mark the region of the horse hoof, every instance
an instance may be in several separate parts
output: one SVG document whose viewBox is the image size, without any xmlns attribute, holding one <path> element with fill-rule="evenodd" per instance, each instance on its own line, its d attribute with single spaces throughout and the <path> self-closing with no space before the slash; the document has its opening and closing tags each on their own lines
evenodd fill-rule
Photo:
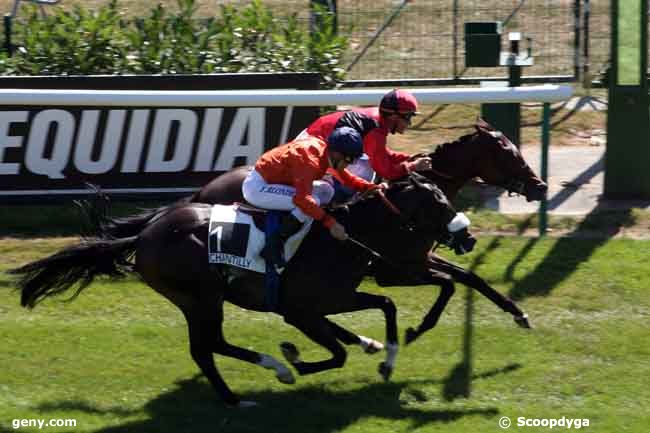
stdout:
<svg viewBox="0 0 650 433">
<path fill-rule="evenodd" d="M 289 363 L 293 364 L 299 361 L 299 355 L 300 357 L 299 351 L 296 346 L 292 343 L 288 342 L 281 342 L 280 347 L 281 351 L 284 357 Z"/>
<path fill-rule="evenodd" d="M 405 333 L 405 344 L 407 345 L 411 343 L 417 339 L 419 335 L 415 329 L 411 327 L 408 327 Z"/>
<path fill-rule="evenodd" d="M 383 377 L 384 381 L 388 381 L 394 369 L 385 362 L 383 362 L 379 364 L 378 370 L 379 374 Z"/>
<path fill-rule="evenodd" d="M 277 374 L 276 376 L 279 381 L 284 384 L 295 384 L 295 379 L 291 371 L 287 370 L 286 372 L 282 372 Z"/>
<path fill-rule="evenodd" d="M 522 328 L 527 329 L 531 329 L 532 327 L 529 322 L 528 317 L 528 315 L 524 313 L 523 315 L 519 316 L 514 316 L 514 320 L 517 325 Z"/>
</svg>

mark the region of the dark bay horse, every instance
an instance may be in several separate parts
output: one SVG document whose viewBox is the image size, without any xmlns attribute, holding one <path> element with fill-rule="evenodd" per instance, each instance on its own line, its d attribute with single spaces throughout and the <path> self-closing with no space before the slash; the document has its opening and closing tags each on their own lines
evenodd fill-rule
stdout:
<svg viewBox="0 0 650 433">
<path fill-rule="evenodd" d="M 31 308 L 45 298 L 76 288 L 75 297 L 98 276 L 137 272 L 147 284 L 182 310 L 188 324 L 191 355 L 217 392 L 228 405 L 247 406 L 252 402 L 241 402 L 220 376 L 213 359 L 213 352 L 275 370 L 280 381 L 293 383 L 291 371 L 273 357 L 229 344 L 223 336 L 223 302 L 227 301 L 249 310 L 266 311 L 264 276 L 222 265 L 209 265 L 207 259 L 208 228 L 211 205 L 196 203 L 179 203 L 160 210 L 139 233 L 128 237 L 86 239 L 59 252 L 11 271 L 18 276 L 17 286 L 21 291 L 21 305 Z M 326 319 L 325 315 L 374 308 L 382 310 L 386 319 L 386 341 L 393 349 L 381 367 L 391 370 L 397 348 L 396 307 L 389 298 L 356 291 L 368 268 L 371 256 L 367 251 L 349 243 L 334 240 L 320 224 L 314 224 L 298 251 L 281 276 L 279 311 L 285 320 L 332 354 L 331 358 L 315 362 L 303 362 L 292 345 L 285 345 L 283 353 L 301 376 L 343 366 L 347 353 L 337 339 L 349 345 L 349 333 Z M 402 256 L 413 256 L 413 260 L 423 261 L 433 242 L 451 238 L 446 226 L 457 214 L 439 189 L 433 185 L 412 179 L 392 185 L 385 194 L 403 215 L 398 219 L 378 197 L 367 198 L 335 212 L 335 216 L 353 237 L 392 261 Z M 420 277 L 407 270 L 401 270 L 414 278 Z M 119 227 L 120 221 L 115 220 L 112 225 Z"/>
<path fill-rule="evenodd" d="M 503 134 L 479 118 L 475 126 L 475 132 L 461 137 L 457 140 L 439 145 L 436 150 L 426 155 L 432 158 L 432 170 L 418 173 L 435 182 L 452 202 L 462 187 L 475 178 L 479 178 L 485 183 L 504 188 L 510 193 L 524 195 L 528 201 L 541 200 L 546 194 L 548 187 L 531 169 L 516 146 Z M 459 282 L 477 290 L 506 312 L 511 313 L 519 327 L 530 328 L 526 314 L 510 299 L 502 295 L 477 275 L 433 253 L 428 253 L 426 262 L 415 261 L 426 268 L 416 271 L 421 277 L 415 280 L 378 262 L 372 272 L 378 284 L 384 286 L 440 285 L 441 291 L 436 301 L 417 328 L 407 328 L 405 341 L 409 343 L 436 325 L 442 312 L 455 291 L 454 282 Z M 228 203 L 242 200 L 240 185 L 251 167 L 239 167 L 228 172 L 204 186 L 192 197 L 191 201 L 213 203 Z M 403 261 L 399 264 L 412 269 L 414 264 Z"/>
<path fill-rule="evenodd" d="M 524 195 L 529 201 L 540 200 L 545 196 L 548 187 L 533 171 L 526 162 L 521 153 L 506 136 L 479 119 L 472 134 L 465 135 L 453 142 L 442 144 L 426 156 L 432 157 L 432 170 L 419 173 L 437 184 L 450 200 L 454 199 L 461 187 L 477 177 L 487 184 L 503 187 L 511 193 Z M 510 313 L 518 325 L 525 328 L 530 327 L 526 314 L 511 300 L 498 292 L 477 275 L 435 254 L 426 252 L 426 260 L 416 260 L 412 263 L 399 261 L 405 268 L 414 270 L 415 266 L 423 266 L 415 272 L 421 277 L 415 280 L 379 263 L 371 271 L 380 286 L 392 286 L 439 285 L 441 291 L 436 301 L 418 327 L 406 329 L 406 342 L 410 343 L 426 331 L 434 327 L 455 290 L 453 282 L 459 282 L 477 290 L 506 312 Z M 203 187 L 188 200 L 198 202 L 227 204 L 243 200 L 241 184 L 252 167 L 242 166 L 231 170 L 215 179 Z M 155 212 L 134 217 L 122 219 L 119 226 L 106 226 L 104 231 L 115 236 L 128 236 L 141 231 Z"/>
</svg>

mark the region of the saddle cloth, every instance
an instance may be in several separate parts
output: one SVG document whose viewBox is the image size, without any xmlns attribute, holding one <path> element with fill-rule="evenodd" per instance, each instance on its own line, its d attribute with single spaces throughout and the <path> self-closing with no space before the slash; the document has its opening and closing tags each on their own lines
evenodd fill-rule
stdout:
<svg viewBox="0 0 650 433">
<path fill-rule="evenodd" d="M 257 227 L 251 214 L 240 210 L 238 205 L 213 205 L 211 212 L 209 231 L 208 262 L 214 264 L 225 264 L 260 273 L 266 273 L 266 262 L 259 254 L 265 243 L 265 233 Z M 286 241 L 284 247 L 284 257 L 287 262 L 292 258 L 311 227 L 312 220 L 308 220 L 300 230 Z M 283 269 L 276 270 L 281 273 Z"/>
</svg>

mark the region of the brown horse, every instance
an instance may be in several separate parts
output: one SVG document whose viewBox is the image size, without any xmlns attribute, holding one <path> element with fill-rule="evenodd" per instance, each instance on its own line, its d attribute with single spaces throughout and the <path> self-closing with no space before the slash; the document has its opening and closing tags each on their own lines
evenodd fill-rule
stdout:
<svg viewBox="0 0 650 433">
<path fill-rule="evenodd" d="M 140 233 L 129 237 L 88 239 L 43 259 L 28 264 L 11 272 L 20 276 L 16 284 L 21 290 L 21 305 L 31 308 L 45 298 L 62 293 L 77 285 L 75 297 L 99 275 L 118 275 L 130 271 L 138 273 L 148 285 L 172 302 L 182 311 L 188 323 L 191 355 L 222 399 L 229 405 L 246 406 L 251 402 L 241 402 L 222 379 L 214 363 L 212 352 L 274 369 L 281 382 L 293 383 L 291 371 L 273 357 L 229 344 L 222 333 L 223 302 L 227 301 L 249 310 L 266 311 L 264 276 L 222 265 L 208 265 L 208 229 L 211 205 L 195 203 L 182 203 L 161 209 Z M 282 274 L 278 310 L 285 320 L 332 354 L 331 358 L 316 362 L 302 362 L 296 347 L 286 343 L 283 353 L 301 376 L 343 366 L 347 352 L 336 339 L 348 344 L 349 333 L 326 319 L 325 315 L 374 308 L 382 309 L 386 320 L 386 341 L 392 349 L 380 369 L 385 378 L 390 374 L 397 349 L 396 307 L 389 298 L 356 291 L 368 268 L 371 256 L 366 250 L 332 238 L 320 224 L 314 224 L 296 254 Z M 390 263 L 402 256 L 413 256 L 414 260 L 423 260 L 431 244 L 437 240 L 450 240 L 451 245 L 458 241 L 447 229 L 447 224 L 457 215 L 440 190 L 433 185 L 412 179 L 391 186 L 386 195 L 401 213 L 398 219 L 378 197 L 367 198 L 335 212 L 336 217 L 354 238 L 380 254 Z M 403 273 L 420 278 L 409 269 L 402 269 Z M 120 221 L 113 221 L 113 227 L 119 227 Z"/>
<path fill-rule="evenodd" d="M 461 137 L 455 141 L 439 145 L 434 152 L 428 154 L 432 160 L 432 170 L 419 173 L 436 183 L 452 202 L 460 188 L 476 177 L 488 184 L 502 187 L 511 193 L 524 195 L 529 201 L 540 200 L 546 195 L 547 186 L 531 169 L 520 152 L 506 136 L 479 119 L 475 127 L 475 132 Z M 416 281 L 391 267 L 375 266 L 371 271 L 380 286 L 392 286 L 439 285 L 441 291 L 436 301 L 418 327 L 406 329 L 406 342 L 410 343 L 423 333 L 435 326 L 442 312 L 455 291 L 454 282 L 459 282 L 477 290 L 506 312 L 510 313 L 518 325 L 525 328 L 530 327 L 526 314 L 511 300 L 498 292 L 477 275 L 433 253 L 427 253 L 425 261 L 418 259 L 413 264 L 400 260 L 400 264 L 410 269 L 417 265 L 423 267 L 418 272 L 422 277 Z M 188 200 L 198 202 L 227 204 L 243 200 L 241 184 L 252 167 L 243 166 L 234 169 L 216 178 L 202 188 Z M 129 236 L 140 231 L 156 212 L 144 213 L 136 217 L 122 219 L 119 226 L 105 226 L 105 232 L 118 237 Z M 358 345 L 359 339 L 350 334 L 347 338 Z"/>
</svg>

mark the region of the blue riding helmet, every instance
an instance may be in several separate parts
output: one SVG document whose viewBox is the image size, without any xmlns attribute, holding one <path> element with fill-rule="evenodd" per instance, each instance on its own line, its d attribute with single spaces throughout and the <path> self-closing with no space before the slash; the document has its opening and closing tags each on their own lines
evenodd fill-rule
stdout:
<svg viewBox="0 0 650 433">
<path fill-rule="evenodd" d="M 349 127 L 341 127 L 334 130 L 329 136 L 327 140 L 329 150 L 339 152 L 347 158 L 353 160 L 359 158 L 363 153 L 363 140 L 360 134 L 356 129 Z"/>
</svg>

